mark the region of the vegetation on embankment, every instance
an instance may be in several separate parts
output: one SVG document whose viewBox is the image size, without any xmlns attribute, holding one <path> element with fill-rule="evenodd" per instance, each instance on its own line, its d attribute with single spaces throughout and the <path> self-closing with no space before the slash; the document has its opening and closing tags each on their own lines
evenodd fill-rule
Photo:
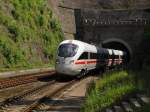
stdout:
<svg viewBox="0 0 150 112">
<path fill-rule="evenodd" d="M 150 66 L 148 64 L 144 64 L 142 69 L 132 71 L 132 75 L 136 76 L 135 77 L 136 84 L 139 89 L 140 90 L 145 92 L 143 93 L 149 96 L 150 96 Z M 150 104 L 146 104 L 148 105 L 144 105 L 139 111 L 136 112 L 150 112 L 150 107 L 149 109 L 150 105 Z"/>
<path fill-rule="evenodd" d="M 97 82 L 92 84 L 91 87 L 89 87 L 87 94 L 86 100 L 84 105 L 81 111 L 84 112 L 95 112 L 100 111 L 100 112 L 124 98 L 125 96 L 137 91 L 138 90 L 136 86 L 132 76 L 131 77 L 127 71 L 119 71 L 121 72 L 106 73 L 103 78 L 102 78 L 98 81 Z"/>
<path fill-rule="evenodd" d="M 22 68 L 29 68 L 46 65 L 53 65 L 55 56 L 56 49 L 58 44 L 63 38 L 63 34 L 59 23 L 54 16 L 53 13 L 48 5 L 48 0 L 0 0 L 0 70 L 10 69 L 17 68 L 17 69 Z"/>
<path fill-rule="evenodd" d="M 146 65 L 144 65 L 142 70 L 140 70 L 132 71 L 132 73 L 135 77 L 136 84 L 140 90 L 144 91 L 146 95 L 147 93 L 150 97 L 150 66 Z"/>
</svg>

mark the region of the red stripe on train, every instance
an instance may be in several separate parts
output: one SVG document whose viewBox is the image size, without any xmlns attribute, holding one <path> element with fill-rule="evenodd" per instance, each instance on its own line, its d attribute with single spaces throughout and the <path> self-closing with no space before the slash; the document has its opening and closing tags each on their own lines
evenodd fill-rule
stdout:
<svg viewBox="0 0 150 112">
<path fill-rule="evenodd" d="M 86 62 L 84 61 L 76 61 L 75 64 L 86 64 Z"/>
<path fill-rule="evenodd" d="M 95 60 L 89 60 L 91 61 L 87 60 L 89 61 L 76 61 L 75 64 L 96 64 L 98 62 Z"/>
<path fill-rule="evenodd" d="M 79 60 L 75 61 L 75 64 L 96 64 L 97 62 L 97 60 L 90 60 L 84 61 Z M 108 60 L 109 62 L 107 63 L 112 63 L 113 60 L 115 63 L 116 63 L 121 61 L 122 60 L 119 61 L 119 59 L 113 59 L 115 60 L 109 59 Z"/>
<path fill-rule="evenodd" d="M 87 64 L 96 64 L 98 62 L 95 60 L 91 60 L 93 61 L 87 61 Z"/>
</svg>

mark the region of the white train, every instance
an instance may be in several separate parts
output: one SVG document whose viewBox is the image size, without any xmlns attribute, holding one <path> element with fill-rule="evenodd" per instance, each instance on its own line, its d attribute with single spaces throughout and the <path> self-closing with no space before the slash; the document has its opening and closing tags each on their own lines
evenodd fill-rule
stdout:
<svg viewBox="0 0 150 112">
<path fill-rule="evenodd" d="M 96 68 L 101 69 L 106 67 L 110 67 L 120 65 L 122 65 L 124 60 L 123 58 L 125 54 L 123 51 L 119 50 L 107 49 L 103 48 L 99 48 L 94 45 L 93 45 L 83 42 L 76 40 L 66 40 L 62 42 L 61 42 L 59 46 L 57 51 L 56 62 L 55 66 L 56 72 L 63 74 L 75 76 L 76 75 L 81 75 L 79 74 L 85 75 L 89 70 L 96 69 Z"/>
</svg>

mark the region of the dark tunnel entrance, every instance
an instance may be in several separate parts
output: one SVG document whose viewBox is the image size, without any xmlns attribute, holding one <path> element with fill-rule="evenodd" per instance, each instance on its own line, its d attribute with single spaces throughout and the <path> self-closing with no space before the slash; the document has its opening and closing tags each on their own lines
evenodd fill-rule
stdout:
<svg viewBox="0 0 150 112">
<path fill-rule="evenodd" d="M 102 43 L 102 47 L 105 48 L 113 49 L 117 50 L 121 50 L 127 53 L 127 62 L 128 64 L 131 60 L 132 56 L 132 52 L 130 47 L 124 42 L 116 40 L 107 40 L 109 41 L 105 41 Z"/>
</svg>

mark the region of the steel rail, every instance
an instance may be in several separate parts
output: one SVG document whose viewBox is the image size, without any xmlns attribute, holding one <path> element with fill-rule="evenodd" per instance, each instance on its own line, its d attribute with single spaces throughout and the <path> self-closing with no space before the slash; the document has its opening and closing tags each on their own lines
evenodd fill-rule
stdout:
<svg viewBox="0 0 150 112">
<path fill-rule="evenodd" d="M 54 75 L 56 73 L 53 69 L 52 71 L 47 72 L 43 73 L 45 72 L 41 73 L 31 74 L 22 76 L 18 76 L 13 78 L 9 78 L 1 80 L 0 81 L 0 89 L 11 87 L 17 86 L 20 85 L 29 83 L 38 81 L 38 79 L 44 77 Z"/>
<path fill-rule="evenodd" d="M 59 88 L 51 93 L 51 94 L 43 96 L 41 99 L 36 100 L 33 104 L 29 106 L 24 110 L 22 111 L 25 112 L 32 112 L 32 110 L 34 110 L 37 106 L 38 108 L 38 104 L 39 105 L 43 102 L 48 98 L 49 98 L 59 95 L 65 90 L 69 88 L 77 82 L 80 80 L 72 80 L 72 81 L 66 84 L 62 87 Z"/>
</svg>

